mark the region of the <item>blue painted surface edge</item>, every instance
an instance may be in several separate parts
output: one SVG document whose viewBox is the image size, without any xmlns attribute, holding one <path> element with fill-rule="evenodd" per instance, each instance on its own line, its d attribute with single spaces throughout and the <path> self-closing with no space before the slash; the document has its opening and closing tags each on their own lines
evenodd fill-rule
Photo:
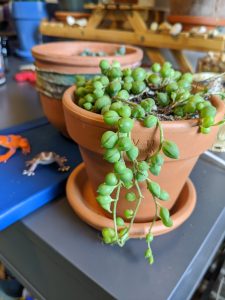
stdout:
<svg viewBox="0 0 225 300">
<path fill-rule="evenodd" d="M 42 117 L 41 118 L 30 121 L 17 125 L 3 129 L 0 130 L 0 134 L 2 135 L 15 134 L 20 134 L 21 132 L 25 132 L 25 131 L 33 129 L 37 127 L 43 126 L 49 123 L 47 119 L 48 118 Z"/>
<path fill-rule="evenodd" d="M 63 181 L 54 185 L 54 187 L 51 186 L 48 190 L 43 190 L 33 195 L 28 199 L 27 198 L 24 204 L 24 202 L 20 203 L 12 209 L 7 211 L 5 214 L 0 217 L 0 231 L 4 230 L 6 228 L 12 224 L 20 220 L 24 217 L 35 211 L 37 209 L 53 200 L 57 197 L 61 195 L 63 195 L 66 182 L 67 179 L 64 179 Z M 19 207 L 22 207 L 23 209 L 19 209 Z"/>
<path fill-rule="evenodd" d="M 28 215 L 30 214 L 42 206 L 53 200 L 57 197 L 65 193 L 65 186 L 67 177 L 61 178 L 56 178 L 47 185 L 38 190 L 39 189 L 33 189 L 36 191 L 25 198 L 21 198 L 21 200 L 16 203 L 4 211 L 5 208 L 1 209 L 0 220 L 0 231 L 4 229 Z M 29 131 L 37 132 L 45 130 L 45 127 L 50 129 L 46 132 L 49 134 L 50 141 L 51 139 L 53 143 L 51 144 L 55 149 L 54 143 L 63 143 L 64 139 L 62 135 L 51 125 L 45 117 L 44 117 L 31 121 L 26 122 L 22 124 L 1 130 L 0 129 L 0 134 L 20 134 L 26 137 L 30 134 Z M 74 150 L 70 149 L 69 140 L 66 139 L 65 154 L 73 167 L 77 166 L 73 157 Z M 76 160 L 80 161 L 79 154 L 76 158 Z M 35 139 L 35 134 L 30 140 Z M 34 146 L 34 150 L 37 146 L 37 142 Z M 43 142 L 47 141 L 44 137 Z M 59 149 L 57 144 L 56 148 Z M 70 145 L 73 145 L 72 141 Z M 55 151 L 58 153 L 58 149 Z M 38 151 L 34 151 L 34 153 Z"/>
</svg>

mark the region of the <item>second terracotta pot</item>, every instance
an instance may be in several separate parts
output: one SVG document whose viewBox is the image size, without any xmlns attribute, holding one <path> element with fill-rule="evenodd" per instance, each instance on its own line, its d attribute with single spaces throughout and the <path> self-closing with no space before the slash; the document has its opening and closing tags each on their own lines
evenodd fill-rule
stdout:
<svg viewBox="0 0 225 300">
<path fill-rule="evenodd" d="M 162 203 L 169 209 L 172 208 L 200 154 L 210 147 L 213 143 L 218 129 L 213 127 L 211 133 L 207 135 L 199 133 L 198 120 L 182 120 L 180 121 L 167 121 L 162 123 L 165 139 L 173 141 L 177 144 L 180 150 L 180 158 L 177 160 L 166 158 L 160 174 L 158 177 L 151 176 L 151 178 L 159 183 L 161 187 L 167 191 L 170 195 L 170 201 Z M 104 122 L 102 116 L 85 110 L 75 104 L 74 93 L 75 87 L 72 87 L 65 92 L 63 99 L 63 105 L 67 129 L 71 138 L 79 144 L 80 149 L 90 181 L 95 192 L 99 184 L 104 182 L 104 178 L 107 173 L 112 171 L 113 165 L 103 160 L 103 149 L 100 144 L 100 140 L 103 133 L 110 128 Z M 159 134 L 158 129 L 144 127 L 141 123 L 136 121 L 132 133 L 132 140 L 138 146 L 140 153 L 139 158 L 144 158 L 155 150 L 159 144 Z M 145 198 L 141 204 L 135 222 L 146 222 L 151 220 L 155 213 L 154 205 L 150 194 L 145 184 L 141 184 L 141 189 Z M 120 198 L 117 211 L 119 216 L 123 216 L 126 209 L 136 205 L 135 203 L 129 203 L 124 199 L 124 195 L 128 191 L 124 189 Z M 225 107 L 222 101 L 215 97 L 212 100 L 218 111 L 216 118 L 216 122 L 224 117 Z M 98 205 L 97 201 L 95 204 L 89 203 L 95 211 Z"/>
<path fill-rule="evenodd" d="M 69 138 L 69 135 L 67 130 L 66 127 L 62 105 L 62 101 L 58 99 L 53 98 L 45 95 L 44 93 L 40 93 L 40 98 L 42 106 L 45 116 L 47 116 L 50 123 L 54 125 L 54 127 L 58 129 L 64 136 Z"/>
<path fill-rule="evenodd" d="M 122 68 L 135 67 L 140 65 L 143 57 L 143 51 L 139 48 L 127 45 L 126 46 L 126 55 L 115 56 L 115 51 L 119 49 L 121 45 L 117 44 L 90 42 L 78 42 L 57 42 L 44 44 L 33 47 L 32 52 L 35 59 L 37 78 L 37 87 L 40 93 L 40 97 L 44 112 L 48 119 L 52 124 L 54 126 L 65 135 L 67 135 L 63 113 L 61 100 L 64 92 L 67 88 L 75 83 L 75 75 L 84 75 L 88 77 L 92 76 L 100 72 L 99 64 L 102 59 L 107 59 L 110 63 L 115 60 L 120 62 Z M 79 56 L 86 48 L 94 52 L 102 51 L 106 52 L 109 56 L 101 57 Z"/>
<path fill-rule="evenodd" d="M 59 73 L 66 74 L 95 74 L 100 73 L 99 64 L 102 59 L 107 59 L 110 63 L 116 60 L 120 62 L 122 68 L 135 67 L 140 65 L 143 57 L 143 51 L 139 48 L 130 45 L 126 45 L 126 51 L 125 55 L 116 56 L 115 53 L 120 47 L 120 44 L 103 43 L 95 42 L 89 42 L 78 41 L 74 42 L 57 42 L 44 44 L 33 47 L 32 52 L 35 59 L 35 64 L 38 68 L 46 71 Z M 88 56 L 83 56 L 79 55 L 86 49 L 88 49 L 93 52 L 103 51 L 103 52 L 107 53 L 107 56 L 94 56 L 96 57 Z"/>
<path fill-rule="evenodd" d="M 168 21 L 173 24 L 176 23 L 182 23 L 183 29 L 187 31 L 196 26 L 205 26 L 209 29 L 212 29 L 216 27 L 225 25 L 225 20 L 224 16 L 225 12 L 225 0 L 187 0 L 183 3 L 179 0 L 169 0 L 170 8 L 170 14 L 168 17 Z"/>
</svg>

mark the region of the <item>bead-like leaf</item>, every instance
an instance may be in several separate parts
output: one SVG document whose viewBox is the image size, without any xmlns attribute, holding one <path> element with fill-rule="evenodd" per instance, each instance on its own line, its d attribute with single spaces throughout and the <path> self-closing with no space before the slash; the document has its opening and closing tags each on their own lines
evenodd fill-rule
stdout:
<svg viewBox="0 0 225 300">
<path fill-rule="evenodd" d="M 102 208 L 111 213 L 112 212 L 110 206 L 111 208 L 111 202 L 113 202 L 113 199 L 109 196 L 98 195 L 96 199 L 98 203 L 99 203 Z"/>
<path fill-rule="evenodd" d="M 153 194 L 152 195 L 158 198 L 160 196 L 160 192 L 161 190 L 159 184 L 153 181 L 152 181 L 148 183 L 148 187 L 149 191 Z"/>
<path fill-rule="evenodd" d="M 171 227 L 173 224 L 171 217 L 170 219 L 170 214 L 168 209 L 164 207 L 161 207 L 160 210 L 160 217 L 163 223 L 166 227 Z"/>
<path fill-rule="evenodd" d="M 164 154 L 168 157 L 173 159 L 177 159 L 179 156 L 179 150 L 177 146 L 174 142 L 170 141 L 166 140 L 168 141 L 164 141 L 162 146 L 162 150 Z"/>
</svg>

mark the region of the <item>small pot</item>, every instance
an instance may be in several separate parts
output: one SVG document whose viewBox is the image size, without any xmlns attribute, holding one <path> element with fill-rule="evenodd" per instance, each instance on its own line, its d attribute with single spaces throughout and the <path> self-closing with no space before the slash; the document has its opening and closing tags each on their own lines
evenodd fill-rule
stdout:
<svg viewBox="0 0 225 300">
<path fill-rule="evenodd" d="M 110 62 L 116 60 L 120 62 L 122 68 L 135 67 L 140 65 L 143 57 L 143 51 L 139 48 L 131 46 L 126 46 L 126 54 L 122 56 L 115 56 L 114 53 L 121 46 L 118 44 L 87 42 L 55 42 L 37 46 L 32 49 L 32 53 L 35 59 L 37 78 L 37 87 L 41 95 L 41 100 L 45 114 L 51 123 L 60 131 L 64 128 L 62 132 L 65 135 L 65 122 L 63 122 L 63 113 L 61 101 L 63 94 L 67 88 L 75 83 L 75 75 L 84 75 L 87 77 L 100 73 L 99 64 L 102 59 L 106 59 Z M 91 51 L 103 51 L 110 54 L 109 56 L 103 57 L 94 57 L 80 56 L 79 54 L 88 47 Z M 60 122 L 55 122 L 55 120 L 60 120 Z"/>
<path fill-rule="evenodd" d="M 59 0 L 58 3 L 59 9 L 62 11 L 66 11 L 71 12 L 79 10 L 83 10 L 85 2 L 86 2 L 85 0 L 73 1 L 75 0 L 70 1 L 72 0 Z"/>
<path fill-rule="evenodd" d="M 160 175 L 156 177 L 152 175 L 151 178 L 159 183 L 161 187 L 167 191 L 170 195 L 170 201 L 162 203 L 169 209 L 173 207 L 186 181 L 200 154 L 210 147 L 214 142 L 217 131 L 217 127 L 212 127 L 211 133 L 207 135 L 199 133 L 198 120 L 166 121 L 162 122 L 165 138 L 175 142 L 178 146 L 180 150 L 180 158 L 176 160 L 166 158 Z M 102 134 L 107 130 L 113 130 L 105 124 L 101 115 L 86 111 L 80 107 L 75 102 L 74 95 L 75 87 L 71 87 L 65 93 L 63 97 L 63 106 L 67 129 L 71 138 L 78 143 L 82 157 L 85 163 L 87 174 L 95 192 L 99 184 L 103 182 L 106 174 L 112 171 L 113 165 L 103 160 L 103 149 L 100 144 Z M 139 158 L 143 159 L 156 150 L 159 144 L 159 130 L 155 128 L 145 128 L 140 122 L 136 121 L 132 133 L 132 140 L 138 146 L 140 154 Z M 141 204 L 135 222 L 148 222 L 154 217 L 155 211 L 154 205 L 151 196 L 144 183 L 141 183 L 141 191 L 145 198 Z M 126 202 L 124 195 L 128 191 L 123 188 L 117 210 L 118 216 L 124 217 L 124 210 L 128 208 L 134 208 L 136 204 Z M 214 96 L 211 100 L 217 109 L 216 121 L 221 120 L 225 112 L 225 107 L 224 103 Z M 89 199 L 86 199 L 89 205 L 96 211 L 97 203 L 89 203 Z M 103 214 L 108 214 L 102 211 Z"/>
<path fill-rule="evenodd" d="M 179 15 L 169 15 L 167 18 L 169 22 L 173 24 L 177 23 L 181 23 L 183 26 L 183 30 L 188 31 L 194 27 L 199 26 L 204 26 L 208 28 L 209 29 L 213 29 L 216 27 L 221 26 L 225 26 L 225 19 L 223 18 L 212 17 L 204 16 L 199 16 Z"/>
</svg>

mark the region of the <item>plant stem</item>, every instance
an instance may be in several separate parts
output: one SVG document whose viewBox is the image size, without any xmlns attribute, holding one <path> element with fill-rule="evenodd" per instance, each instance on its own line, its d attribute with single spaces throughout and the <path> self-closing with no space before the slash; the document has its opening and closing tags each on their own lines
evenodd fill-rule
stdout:
<svg viewBox="0 0 225 300">
<path fill-rule="evenodd" d="M 220 121 L 216 123 L 215 123 L 212 125 L 210 126 L 217 126 L 221 125 L 225 123 L 225 119 L 224 119 Z"/>
<path fill-rule="evenodd" d="M 164 137 L 162 125 L 160 121 L 158 120 L 157 122 L 159 127 L 160 133 L 160 147 L 158 151 L 160 151 L 162 146 L 162 144 L 164 141 Z"/>
<path fill-rule="evenodd" d="M 162 125 L 159 119 L 158 118 L 157 123 L 159 127 L 160 133 L 160 144 L 158 149 L 155 153 L 154 155 L 156 155 L 161 151 L 162 145 L 164 141 L 164 137 Z"/>
<path fill-rule="evenodd" d="M 155 215 L 153 219 L 149 228 L 148 234 L 151 234 L 152 229 L 156 221 L 158 214 L 158 205 L 156 200 L 154 196 L 153 195 L 153 199 L 155 204 Z M 151 252 L 152 253 L 151 246 L 151 242 L 149 241 L 147 241 L 148 248 Z M 154 258 L 152 254 L 151 256 L 151 263 L 150 261 L 151 265 L 154 261 Z"/>
<path fill-rule="evenodd" d="M 153 195 L 153 199 L 155 206 L 155 215 L 153 219 L 149 228 L 149 231 L 147 232 L 151 233 L 151 231 L 156 221 L 158 214 L 158 205 L 156 200 L 154 196 Z"/>
<path fill-rule="evenodd" d="M 119 246 L 123 246 L 122 245 L 120 242 L 118 235 L 116 219 L 117 215 L 116 213 L 117 205 L 119 199 L 121 187 L 122 183 L 120 182 L 119 182 L 116 194 L 116 197 L 114 202 L 113 211 L 114 228 L 115 229 L 116 241 Z"/>
<path fill-rule="evenodd" d="M 134 213 L 131 220 L 128 228 L 128 233 L 131 228 L 135 219 L 137 213 L 142 200 L 143 197 L 144 199 L 144 197 L 141 192 L 138 182 L 135 179 L 135 185 L 138 192 L 139 197 L 138 200 Z"/>
<path fill-rule="evenodd" d="M 161 150 L 163 142 L 164 142 L 164 137 L 162 125 L 160 120 L 158 118 L 157 123 L 158 127 L 159 125 L 160 135 L 160 142 L 159 147 L 156 151 L 156 152 L 151 155 L 150 155 L 146 158 L 147 162 L 150 158 L 151 157 L 158 154 Z"/>
<path fill-rule="evenodd" d="M 121 98 L 121 101 L 133 106 L 137 106 L 138 104 L 128 100 L 123 100 L 125 99 L 122 100 Z"/>
<path fill-rule="evenodd" d="M 188 100 L 189 99 L 187 99 L 180 101 L 178 103 L 178 101 L 174 103 L 173 102 L 173 106 L 172 104 L 169 111 L 170 114 L 171 112 L 171 110 L 176 107 L 184 105 Z"/>
</svg>

